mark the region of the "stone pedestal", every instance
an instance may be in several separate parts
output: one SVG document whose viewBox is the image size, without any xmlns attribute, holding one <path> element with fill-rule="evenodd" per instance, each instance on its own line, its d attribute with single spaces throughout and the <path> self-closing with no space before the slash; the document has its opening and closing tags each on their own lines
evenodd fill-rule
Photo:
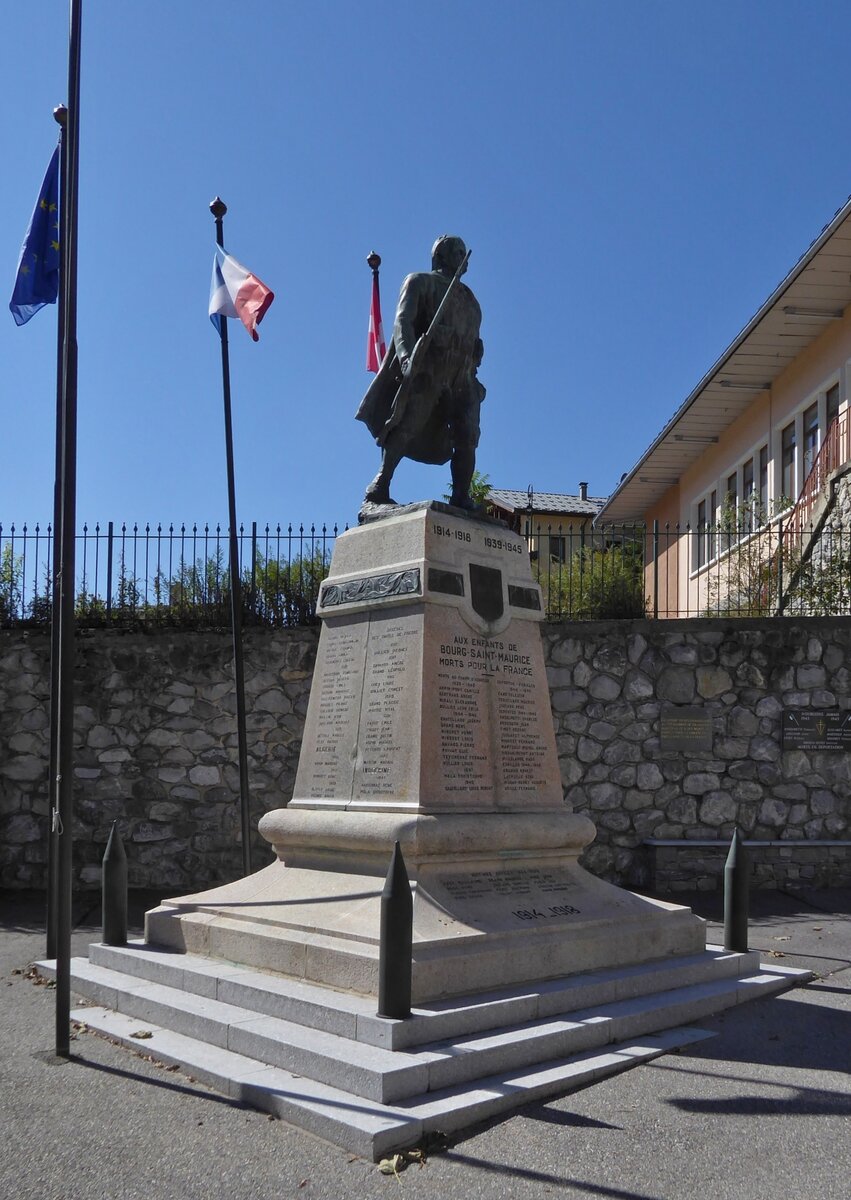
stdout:
<svg viewBox="0 0 851 1200">
<path fill-rule="evenodd" d="M 274 846 L 278 862 L 235 884 L 166 904 L 147 916 L 148 939 L 369 995 L 377 991 L 379 900 L 394 841 L 399 840 L 414 889 L 414 1003 L 699 951 L 704 947 L 703 923 L 687 909 L 642 898 L 607 884 L 579 868 L 577 857 L 594 836 L 593 824 L 564 804 L 539 630 L 543 609 L 524 540 L 501 526 L 435 503 L 408 506 L 338 537 L 318 608 L 323 624 L 294 796 L 288 807 L 266 814 L 259 830 Z"/>
</svg>

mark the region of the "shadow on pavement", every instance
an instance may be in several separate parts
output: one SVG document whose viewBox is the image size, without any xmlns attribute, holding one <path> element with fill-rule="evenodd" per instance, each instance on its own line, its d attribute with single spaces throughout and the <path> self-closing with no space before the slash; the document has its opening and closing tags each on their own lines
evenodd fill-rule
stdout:
<svg viewBox="0 0 851 1200">
<path fill-rule="evenodd" d="M 500 1176 L 513 1180 L 522 1180 L 554 1185 L 558 1187 L 571 1188 L 585 1192 L 590 1196 L 609 1198 L 613 1200 L 661 1200 L 660 1196 L 603 1185 L 565 1176 L 559 1176 L 523 1167 L 518 1163 L 513 1163 L 509 1166 L 487 1161 L 449 1149 L 442 1157 L 461 1166 L 471 1167 L 478 1171 Z"/>
<path fill-rule="evenodd" d="M 127 1069 L 119 1068 L 89 1059 L 75 1053 L 70 1056 L 70 1063 L 91 1070 L 131 1080 L 144 1085 L 149 1085 L 175 1093 L 198 1097 L 230 1108 L 245 1109 L 249 1107 L 243 1102 L 229 1098 L 213 1091 L 197 1088 L 168 1079 L 151 1077 Z M 169 1067 L 162 1067 L 162 1071 L 168 1071 Z"/>
<path fill-rule="evenodd" d="M 45 932 L 46 918 L 46 897 L 44 891 L 7 889 L 0 889 L 0 931 L 36 934 Z M 101 927 L 101 891 L 84 891 L 75 893 L 72 899 L 72 927 L 75 931 L 90 930 L 94 933 Z M 145 913 L 160 904 L 163 891 L 131 890 L 128 896 L 128 924 L 131 931 L 140 932 L 143 926 Z"/>
<path fill-rule="evenodd" d="M 847 1093 L 805 1088 L 788 1089 L 788 1085 L 782 1085 L 790 1094 L 773 1098 L 760 1095 L 738 1095 L 734 1097 L 706 1099 L 701 1098 L 683 1099 L 668 1099 L 666 1103 L 679 1110 L 697 1115 L 772 1116 L 784 1117 L 821 1115 L 826 1116 L 851 1116 L 851 1097 Z"/>
</svg>

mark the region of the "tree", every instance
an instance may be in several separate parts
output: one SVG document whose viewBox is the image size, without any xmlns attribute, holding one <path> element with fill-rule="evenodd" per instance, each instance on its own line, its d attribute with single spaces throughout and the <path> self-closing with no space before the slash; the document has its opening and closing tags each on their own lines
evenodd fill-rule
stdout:
<svg viewBox="0 0 851 1200">
<path fill-rule="evenodd" d="M 487 509 L 489 496 L 492 486 L 488 475 L 475 470 L 472 476 L 469 489 L 469 496 L 480 508 Z M 451 499 L 451 480 L 450 482 L 450 490 L 444 493 L 443 498 L 445 502 L 449 503 Z"/>
<path fill-rule="evenodd" d="M 3 546 L 0 556 L 0 623 L 7 623 L 22 615 L 20 611 L 22 602 L 21 579 L 23 568 L 23 561 L 22 556 L 12 554 L 12 545 L 8 543 Z"/>
</svg>

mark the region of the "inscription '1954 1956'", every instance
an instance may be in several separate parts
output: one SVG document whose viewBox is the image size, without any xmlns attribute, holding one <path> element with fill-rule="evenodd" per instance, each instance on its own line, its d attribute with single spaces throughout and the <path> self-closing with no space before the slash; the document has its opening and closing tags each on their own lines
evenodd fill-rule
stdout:
<svg viewBox="0 0 851 1200">
<path fill-rule="evenodd" d="M 516 910 L 512 912 L 513 916 L 521 920 L 534 920 L 554 918 L 562 916 L 577 915 L 581 915 L 581 910 L 574 906 L 567 904 L 548 907 L 546 911 L 541 911 L 535 908 Z"/>
</svg>

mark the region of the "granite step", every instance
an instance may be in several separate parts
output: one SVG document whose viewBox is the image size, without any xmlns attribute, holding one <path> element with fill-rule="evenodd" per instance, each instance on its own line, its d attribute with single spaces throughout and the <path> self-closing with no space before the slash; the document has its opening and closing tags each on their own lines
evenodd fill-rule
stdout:
<svg viewBox="0 0 851 1200">
<path fill-rule="evenodd" d="M 600 971 L 477 995 L 433 1002 L 417 1007 L 406 1021 L 389 1021 L 376 1015 L 374 998 L 348 993 L 218 960 L 153 946 L 139 939 L 119 948 L 95 942 L 88 952 L 93 964 L 271 1016 L 388 1049 L 404 1049 L 444 1039 L 566 1014 L 626 998 L 643 996 L 685 986 L 751 975 L 759 971 L 759 953 L 733 954 L 711 945 L 701 954 Z"/>
<path fill-rule="evenodd" d="M 91 963 L 88 959 L 74 958 L 71 962 L 71 990 L 97 1004 L 126 1014 L 143 1023 L 152 1023 L 216 1047 L 235 1051 L 259 1063 L 274 1066 L 324 1083 L 333 1084 L 383 1104 L 427 1090 L 429 1059 L 367 1045 L 353 1040 L 169 986 L 140 979 Z M 38 969 L 49 977 L 56 973 L 53 962 L 37 963 Z"/>
<path fill-rule="evenodd" d="M 577 1054 L 668 1027 L 694 1022 L 756 995 L 790 986 L 795 981 L 778 972 L 723 978 L 583 1008 L 558 1017 L 540 1018 L 431 1042 L 418 1049 L 391 1050 L 233 1004 L 125 974 L 80 958 L 72 961 L 72 989 L 100 1005 L 252 1059 L 383 1104 L 398 1102 L 423 1093 L 469 1083 L 500 1071 L 528 1069 L 541 1062 L 567 1059 Z M 45 974 L 52 974 L 52 964 L 39 964 Z M 338 995 L 330 991 L 326 1003 L 333 1005 Z"/>
<path fill-rule="evenodd" d="M 567 1060 L 548 1061 L 532 1067 L 502 1071 L 479 1080 L 474 1086 L 458 1086 L 424 1094 L 394 1105 L 387 1105 L 347 1092 L 338 1087 L 299 1076 L 278 1067 L 263 1065 L 246 1056 L 146 1022 L 143 1031 L 150 1036 L 141 1041 L 132 1035 L 141 1032 L 138 1019 L 99 1006 L 76 1009 L 71 1018 L 121 1044 L 169 1066 L 177 1065 L 192 1078 L 235 1100 L 239 1100 L 373 1160 L 417 1144 L 428 1134 L 453 1132 L 506 1113 L 528 1103 L 563 1094 L 715 1035 L 704 1029 L 688 1027 L 660 1031 L 653 1035 L 610 1045 L 604 1050 L 587 1050 Z"/>
</svg>

